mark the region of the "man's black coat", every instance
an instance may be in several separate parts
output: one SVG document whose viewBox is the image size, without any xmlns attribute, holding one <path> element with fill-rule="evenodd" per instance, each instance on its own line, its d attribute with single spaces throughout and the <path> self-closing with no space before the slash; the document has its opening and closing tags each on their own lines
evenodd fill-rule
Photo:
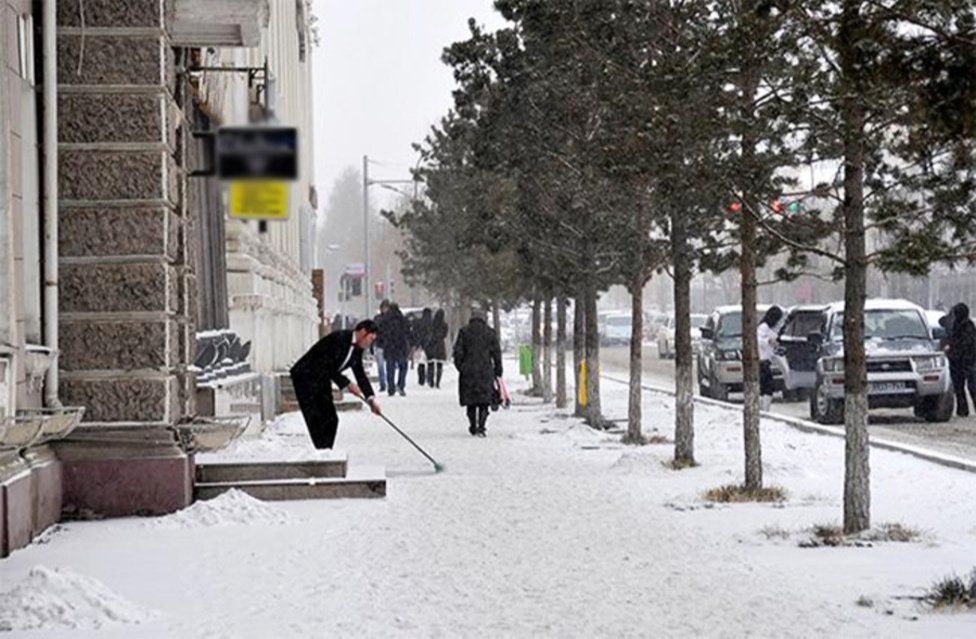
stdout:
<svg viewBox="0 0 976 639">
<path fill-rule="evenodd" d="M 341 371 L 351 368 L 364 397 L 369 400 L 375 394 L 362 365 L 362 350 L 353 342 L 353 330 L 339 330 L 331 333 L 319 340 L 291 369 L 291 379 L 299 405 L 315 448 L 320 449 L 332 448 L 337 432 L 338 418 L 332 398 L 331 385 L 332 381 L 340 388 L 345 389 L 351 382 Z"/>
</svg>

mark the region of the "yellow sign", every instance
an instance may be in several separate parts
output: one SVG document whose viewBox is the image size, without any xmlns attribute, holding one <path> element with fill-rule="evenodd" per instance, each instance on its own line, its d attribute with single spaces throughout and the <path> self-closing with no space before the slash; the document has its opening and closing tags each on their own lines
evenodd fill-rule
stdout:
<svg viewBox="0 0 976 639">
<path fill-rule="evenodd" d="M 285 220 L 288 216 L 288 193 L 289 183 L 284 181 L 270 180 L 242 180 L 229 182 L 229 200 L 230 216 L 234 218 L 268 220 Z"/>
</svg>

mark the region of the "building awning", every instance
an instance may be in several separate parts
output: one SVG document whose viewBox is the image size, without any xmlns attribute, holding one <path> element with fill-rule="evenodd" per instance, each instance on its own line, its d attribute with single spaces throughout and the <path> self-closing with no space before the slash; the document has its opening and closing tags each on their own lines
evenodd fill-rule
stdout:
<svg viewBox="0 0 976 639">
<path fill-rule="evenodd" d="M 268 0 L 175 0 L 173 4 L 173 19 L 170 31 L 173 46 L 202 47 L 208 46 L 223 47 L 254 47 L 260 44 L 262 30 L 268 25 L 270 13 Z"/>
</svg>

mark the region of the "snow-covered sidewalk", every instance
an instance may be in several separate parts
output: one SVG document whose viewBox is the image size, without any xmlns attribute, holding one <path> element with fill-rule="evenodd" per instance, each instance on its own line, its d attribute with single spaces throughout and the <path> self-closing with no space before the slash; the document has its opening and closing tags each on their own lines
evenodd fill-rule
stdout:
<svg viewBox="0 0 976 639">
<path fill-rule="evenodd" d="M 0 630 L 42 629 L 45 637 L 86 635 L 68 627 L 104 627 L 89 634 L 105 637 L 538 636 L 959 636 L 974 636 L 976 615 L 927 613 L 913 599 L 942 576 L 970 571 L 976 561 L 976 476 L 887 451 L 872 450 L 873 521 L 896 522 L 925 532 L 921 543 L 880 543 L 866 548 L 798 548 L 804 528 L 840 522 L 844 441 L 800 432 L 770 420 L 762 425 L 766 481 L 789 491 L 785 505 L 705 506 L 701 492 L 742 479 L 741 425 L 729 410 L 700 406 L 696 411 L 696 468 L 676 472 L 663 467 L 673 454 L 671 444 L 630 448 L 518 393 L 514 407 L 491 415 L 487 439 L 471 438 L 456 400 L 455 377 L 446 371 L 443 390 L 408 388 L 406 398 L 382 398 L 385 412 L 448 468 L 441 474 L 380 420 L 363 412 L 342 414 L 337 447 L 349 455 L 350 465 L 385 465 L 389 492 L 384 500 L 261 503 L 234 492 L 169 517 L 63 524 L 39 542 L 0 562 Z M 308 444 L 298 414 L 280 420 L 263 443 L 243 443 L 264 456 L 278 448 L 290 459 Z M 645 434 L 672 435 L 673 411 L 670 398 L 648 393 L 644 401 Z M 626 386 L 607 384 L 602 398 L 608 417 L 626 416 Z M 57 595 L 81 590 L 88 595 L 57 609 Z M 227 456 L 247 457 L 239 446 Z M 513 392 L 525 384 L 511 377 Z"/>
</svg>

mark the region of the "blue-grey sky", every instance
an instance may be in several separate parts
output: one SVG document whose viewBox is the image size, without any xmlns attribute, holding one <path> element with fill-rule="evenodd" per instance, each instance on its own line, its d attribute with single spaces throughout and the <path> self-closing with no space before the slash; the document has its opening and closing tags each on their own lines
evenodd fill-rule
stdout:
<svg viewBox="0 0 976 639">
<path fill-rule="evenodd" d="M 361 167 L 363 154 L 378 162 L 370 165 L 370 176 L 380 179 L 407 179 L 417 157 L 410 144 L 421 140 L 451 106 L 452 77 L 450 69 L 439 61 L 442 49 L 450 43 L 467 37 L 469 16 L 496 29 L 504 22 L 494 10 L 492 0 L 314 0 L 313 10 L 318 19 L 320 44 L 314 51 L 315 158 L 318 190 L 326 198 L 336 177 L 348 166 Z M 385 192 L 375 188 L 377 200 Z"/>
</svg>

